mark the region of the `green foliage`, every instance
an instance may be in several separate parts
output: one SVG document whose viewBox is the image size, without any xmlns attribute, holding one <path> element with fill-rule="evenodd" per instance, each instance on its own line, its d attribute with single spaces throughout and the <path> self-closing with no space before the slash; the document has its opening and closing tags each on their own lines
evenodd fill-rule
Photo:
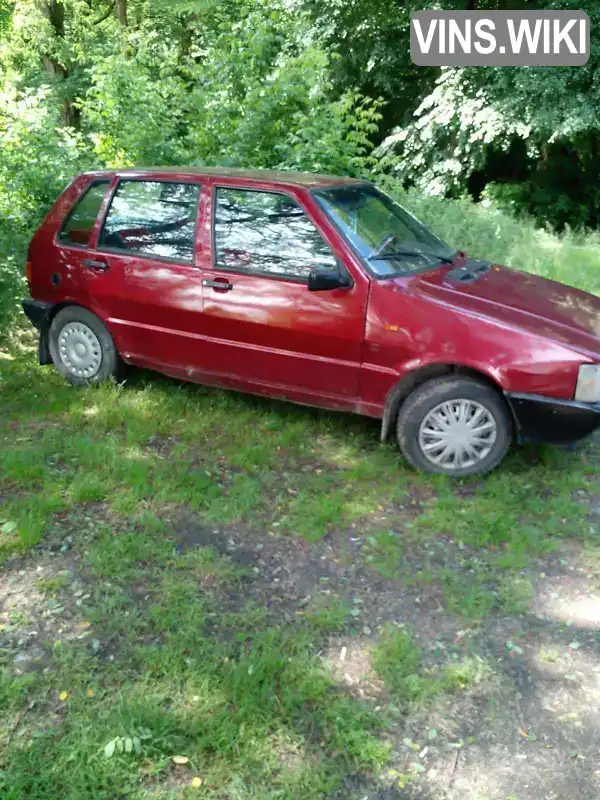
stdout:
<svg viewBox="0 0 600 800">
<path fill-rule="evenodd" d="M 0 333 L 13 316 L 25 289 L 23 276 L 27 245 L 33 231 L 54 200 L 75 173 L 83 169 L 88 161 L 82 136 L 71 130 L 60 127 L 58 115 L 48 103 L 48 91 L 44 89 L 22 92 L 12 86 L 0 91 Z"/>
<path fill-rule="evenodd" d="M 129 2 L 130 27 L 120 27 L 109 4 L 70 0 L 55 5 L 46 0 L 33 4 L 20 0 L 13 5 L 0 4 L 0 37 L 10 29 L 0 57 L 0 330 L 7 328 L 25 288 L 22 276 L 28 239 L 53 201 L 75 173 L 89 167 L 162 164 L 211 164 L 285 168 L 360 175 L 370 168 L 371 139 L 378 127 L 380 104 L 352 89 L 336 95 L 330 75 L 331 59 L 315 38 L 308 16 L 278 0 L 161 3 Z"/>
<path fill-rule="evenodd" d="M 534 215 L 537 220 L 559 228 L 589 226 L 595 228 L 600 220 L 600 194 L 597 187 L 597 176 L 600 165 L 600 133 L 598 128 L 597 109 L 600 98 L 595 78 L 600 58 L 600 43 L 592 36 L 592 54 L 586 66 L 560 69 L 536 68 L 444 68 L 414 111 L 413 118 L 386 137 L 381 152 L 383 166 L 408 184 L 434 195 L 455 196 L 467 190 L 478 197 L 489 182 L 509 183 L 508 188 L 493 188 L 489 191 L 505 206 Z M 566 3 L 548 2 L 538 4 L 546 8 L 579 8 L 575 0 Z M 600 24 L 600 7 L 589 8 L 592 30 Z"/>
<path fill-rule="evenodd" d="M 0 0 L 0 38 L 6 35 L 11 26 L 12 20 L 13 8 L 12 3 L 8 2 L 8 0 Z"/>
<path fill-rule="evenodd" d="M 134 60 L 118 53 L 105 60 L 94 72 L 91 87 L 82 102 L 82 114 L 92 133 L 97 154 L 108 164 L 188 163 L 287 168 L 357 174 L 365 170 L 371 135 L 377 130 L 377 103 L 351 91 L 333 100 L 328 75 L 329 59 L 325 52 L 313 43 L 305 17 L 293 17 L 276 6 L 269 15 L 260 6 L 229 28 L 204 39 L 202 54 L 183 59 L 172 45 L 149 38 L 139 44 Z"/>
</svg>

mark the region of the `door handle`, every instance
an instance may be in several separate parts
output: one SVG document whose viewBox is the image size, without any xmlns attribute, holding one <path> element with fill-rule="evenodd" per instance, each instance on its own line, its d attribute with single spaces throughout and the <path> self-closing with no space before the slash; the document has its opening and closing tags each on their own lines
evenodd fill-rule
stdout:
<svg viewBox="0 0 600 800">
<path fill-rule="evenodd" d="M 212 287 L 214 289 L 219 289 L 225 291 L 229 291 L 233 289 L 233 284 L 226 280 L 214 280 L 202 279 L 202 286 L 208 287 Z"/>
<path fill-rule="evenodd" d="M 82 263 L 87 267 L 94 270 L 100 270 L 104 271 L 109 269 L 109 265 L 106 262 L 89 259 L 84 259 Z"/>
</svg>

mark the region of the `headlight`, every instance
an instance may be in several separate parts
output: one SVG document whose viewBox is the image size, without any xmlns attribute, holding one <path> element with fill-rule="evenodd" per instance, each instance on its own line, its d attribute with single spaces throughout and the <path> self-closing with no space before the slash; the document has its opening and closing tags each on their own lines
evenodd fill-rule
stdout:
<svg viewBox="0 0 600 800">
<path fill-rule="evenodd" d="M 594 365 L 580 365 L 575 395 L 575 401 L 591 403 L 596 403 L 600 402 L 600 364 Z"/>
</svg>

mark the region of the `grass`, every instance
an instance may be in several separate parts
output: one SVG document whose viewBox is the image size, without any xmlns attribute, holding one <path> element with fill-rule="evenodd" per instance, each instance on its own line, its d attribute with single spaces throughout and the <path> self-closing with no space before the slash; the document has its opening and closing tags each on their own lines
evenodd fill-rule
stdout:
<svg viewBox="0 0 600 800">
<path fill-rule="evenodd" d="M 66 386 L 52 369 L 36 367 L 34 350 L 26 337 L 3 351 L 1 363 L 2 419 L 0 423 L 0 551 L 6 560 L 41 542 L 58 554 L 56 570 L 36 577 L 32 585 L 49 619 L 73 612 L 85 626 L 82 641 L 55 636 L 41 645 L 41 671 L 16 677 L 10 659 L 2 664 L 0 740 L 9 740 L 0 759 L 0 794 L 7 798 L 171 798 L 204 797 L 317 798 L 341 792 L 349 775 L 383 774 L 390 755 L 387 712 L 341 691 L 319 656 L 331 635 L 356 636 L 361 629 L 360 606 L 323 588 L 291 621 L 244 596 L 245 587 L 258 578 L 250 566 L 237 565 L 208 544 L 181 549 L 177 533 L 192 516 L 210 530 L 303 539 L 308 546 L 337 531 L 347 530 L 362 544 L 356 556 L 373 575 L 423 589 L 437 587 L 445 612 L 472 621 L 494 612 L 522 614 L 533 596 L 527 572 L 533 560 L 558 548 L 564 537 L 589 531 L 586 506 L 577 500 L 577 491 L 594 492 L 598 451 L 591 445 L 575 453 L 543 448 L 515 449 L 503 467 L 483 481 L 450 482 L 418 475 L 404 468 L 394 444 L 379 445 L 375 422 L 181 384 L 139 372 L 123 386 L 110 385 L 82 391 Z M 429 705 L 484 680 L 487 667 L 470 654 L 432 667 L 416 642 L 402 630 L 378 632 L 372 664 L 393 704 L 404 709 Z M 0 625 L 14 640 L 34 624 L 28 613 L 14 610 Z M 183 766 L 172 762 L 177 754 L 189 759 Z M 59 562 L 73 553 L 77 564 Z M 191 782 L 200 777 L 202 792 Z"/>
<path fill-rule="evenodd" d="M 30 580 L 19 596 L 30 600 L 0 615 L 0 637 L 7 637 L 0 661 L 0 795 L 10 800 L 185 798 L 291 798 L 354 797 L 348 787 L 380 780 L 393 756 L 388 734 L 399 710 L 406 715 L 486 683 L 493 670 L 478 654 L 454 645 L 429 647 L 405 626 L 365 623 L 371 582 L 433 597 L 442 613 L 468 631 L 487 616 L 526 616 L 535 596 L 536 559 L 549 558 L 570 538 L 585 541 L 590 566 L 598 565 L 597 529 L 584 499 L 597 495 L 598 449 L 592 442 L 574 452 L 542 447 L 515 448 L 501 467 L 484 480 L 449 481 L 408 471 L 393 443 L 379 444 L 377 422 L 183 384 L 143 372 L 133 372 L 125 384 L 78 390 L 66 385 L 52 369 L 36 366 L 34 337 L 25 332 L 0 349 L 0 548 L 8 583 Z M 435 218 L 438 232 L 476 254 L 536 270 L 598 292 L 599 245 L 594 236 L 557 238 L 471 206 L 408 197 L 418 215 Z M 298 542 L 323 554 L 319 563 L 355 568 L 366 582 L 331 587 L 326 577 L 310 595 L 285 598 L 280 608 L 253 591 L 264 579 L 270 541 L 293 562 Z M 341 638 L 349 648 L 363 648 L 361 636 L 373 641 L 365 669 L 382 680 L 381 694 L 371 702 L 347 690 L 324 655 Z M 35 642 L 33 666 L 20 669 L 15 659 L 40 619 L 43 633 Z M 419 780 L 419 772 L 407 767 L 401 780 Z M 260 540 L 263 550 L 244 556 Z"/>
<path fill-rule="evenodd" d="M 74 542 L 85 556 L 81 573 L 93 588 L 92 597 L 79 608 L 91 635 L 86 645 L 56 639 L 46 656 L 44 672 L 16 678 L 8 669 L 0 673 L 0 696 L 5 713 L 1 719 L 11 729 L 15 712 L 21 725 L 18 738 L 9 745 L 10 757 L 0 758 L 0 792 L 5 798 L 110 797 L 188 797 L 194 777 L 202 776 L 203 796 L 239 796 L 256 791 L 263 797 L 320 797 L 337 786 L 347 772 L 376 770 L 387 761 L 389 747 L 378 738 L 385 720 L 365 706 L 340 693 L 316 654 L 321 625 L 284 625 L 267 615 L 236 607 L 227 592 L 247 579 L 246 571 L 208 547 L 179 553 L 167 539 L 157 538 L 153 531 L 93 529 L 93 533 L 75 533 Z M 66 604 L 73 587 L 36 581 L 39 590 L 53 589 Z M 172 759 L 179 755 L 188 760 L 178 767 Z M 132 584 L 143 591 L 143 599 L 131 592 Z"/>
<path fill-rule="evenodd" d="M 85 503 L 105 503 L 117 514 L 128 516 L 143 507 L 151 512 L 170 504 L 184 505 L 216 523 L 261 520 L 285 532 L 315 540 L 342 521 L 348 523 L 377 508 L 385 500 L 404 496 L 406 476 L 397 469 L 384 494 L 372 480 L 372 471 L 394 470 L 398 460 L 394 448 L 378 448 L 375 423 L 369 423 L 373 433 L 368 461 L 371 471 L 358 469 L 354 463 L 367 440 L 363 422 L 357 418 L 337 418 L 328 413 L 308 412 L 301 416 L 292 407 L 191 387 L 137 374 L 125 387 L 110 385 L 79 393 L 66 385 L 50 370 L 39 371 L 30 361 L 5 359 L 1 362 L 5 425 L 1 429 L 0 471 L 5 498 L 0 512 L 5 534 L 2 546 L 7 551 L 36 543 L 52 516 Z M 19 492 L 27 486 L 27 503 L 23 503 Z M 262 442 L 257 460 L 252 445 Z"/>
<path fill-rule="evenodd" d="M 126 519 L 146 514 L 145 525 L 159 525 L 165 508 L 185 508 L 216 524 L 248 524 L 262 530 L 316 541 L 332 530 L 384 516 L 390 528 L 367 533 L 364 558 L 387 578 L 407 570 L 402 552 L 408 537 L 421 541 L 447 536 L 455 549 L 484 550 L 488 567 L 517 570 L 532 556 L 548 552 L 579 525 L 585 526 L 585 508 L 574 493 L 593 486 L 597 469 L 593 445 L 575 454 L 551 448 L 517 448 L 501 468 L 483 482 L 466 480 L 467 496 L 449 481 L 418 476 L 404 469 L 394 444 L 378 445 L 376 422 L 180 384 L 138 372 L 123 386 L 108 385 L 80 392 L 64 384 L 52 369 L 35 367 L 32 350 L 16 351 L 16 359 L 4 358 L 2 364 L 3 423 L 0 428 L 0 472 L 3 502 L 0 506 L 0 552 L 7 554 L 31 546 L 39 539 L 53 518 L 86 504 L 101 504 L 118 517 Z M 414 492 L 426 494 L 416 507 L 411 505 Z M 260 442 L 256 461 L 253 456 L 254 442 Z M 422 578 L 429 573 L 425 562 Z"/>
<path fill-rule="evenodd" d="M 383 632 L 373 654 L 373 665 L 375 670 L 384 681 L 394 699 L 402 704 L 421 704 L 429 702 L 438 695 L 448 692 L 469 689 L 487 679 L 491 676 L 491 668 L 477 657 L 464 657 L 458 661 L 449 663 L 439 668 L 430 669 L 423 668 L 421 651 L 414 641 L 410 632 L 403 628 L 398 629 L 388 625 Z"/>
<path fill-rule="evenodd" d="M 312 602 L 305 612 L 305 616 L 308 622 L 316 628 L 325 631 L 343 631 L 351 613 L 351 610 L 348 604 L 335 597 L 324 597 Z"/>
</svg>

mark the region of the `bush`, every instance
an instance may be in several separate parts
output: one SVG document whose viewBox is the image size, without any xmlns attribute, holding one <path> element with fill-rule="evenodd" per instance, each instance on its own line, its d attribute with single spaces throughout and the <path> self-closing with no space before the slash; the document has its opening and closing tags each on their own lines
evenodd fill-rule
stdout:
<svg viewBox="0 0 600 800">
<path fill-rule="evenodd" d="M 21 93 L 12 87 L 0 92 L 0 336 L 18 312 L 18 302 L 25 290 L 24 273 L 27 246 L 32 234 L 52 203 L 73 175 L 92 163 L 92 156 L 82 136 L 60 127 L 58 119 L 48 107 L 46 90 Z"/>
<path fill-rule="evenodd" d="M 0 336 L 14 317 L 18 307 L 19 300 L 25 292 L 25 283 L 23 275 L 23 264 L 20 257 L 26 252 L 27 238 L 22 231 L 11 230 L 4 222 L 0 220 Z"/>
</svg>

